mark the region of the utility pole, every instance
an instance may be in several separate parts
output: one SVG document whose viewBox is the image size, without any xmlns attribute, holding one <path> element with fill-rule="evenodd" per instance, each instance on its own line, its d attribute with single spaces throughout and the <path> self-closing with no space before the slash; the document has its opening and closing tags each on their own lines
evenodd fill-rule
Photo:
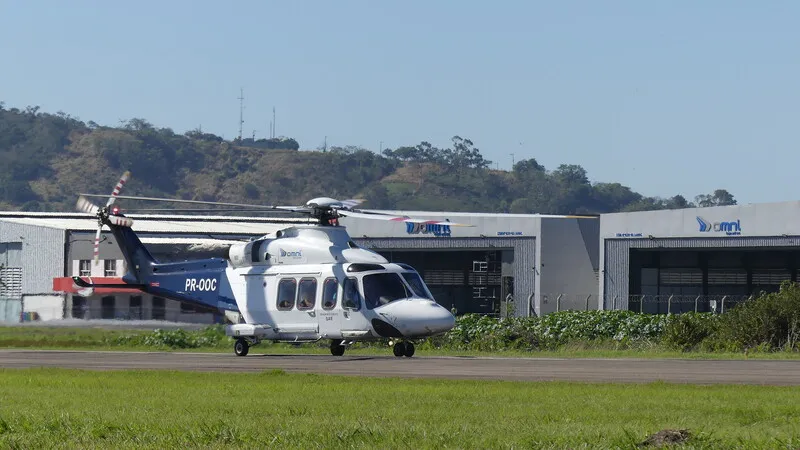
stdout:
<svg viewBox="0 0 800 450">
<path fill-rule="evenodd" d="M 257 130 L 253 130 L 252 133 L 252 138 L 254 142 L 255 140 L 255 135 Z"/>
<path fill-rule="evenodd" d="M 273 111 L 272 130 L 272 138 L 275 138 L 276 132 L 276 115 L 275 108 L 273 105 Z"/>
<path fill-rule="evenodd" d="M 380 141 L 379 146 L 379 153 L 382 153 L 382 145 L 383 141 Z"/>
<path fill-rule="evenodd" d="M 512 158 L 512 171 L 515 163 L 514 155 L 515 155 L 514 153 L 510 153 L 510 155 Z"/>
<path fill-rule="evenodd" d="M 238 98 L 240 101 L 240 107 L 239 128 L 239 140 L 243 139 L 242 138 L 242 127 L 244 122 L 243 117 L 243 99 L 244 101 L 243 92 L 243 88 L 240 88 L 240 97 Z"/>
</svg>

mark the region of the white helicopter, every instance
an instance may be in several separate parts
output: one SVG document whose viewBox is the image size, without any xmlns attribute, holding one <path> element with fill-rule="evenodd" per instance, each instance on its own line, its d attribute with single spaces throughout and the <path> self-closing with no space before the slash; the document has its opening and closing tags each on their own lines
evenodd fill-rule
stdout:
<svg viewBox="0 0 800 450">
<path fill-rule="evenodd" d="M 128 272 L 122 277 L 125 283 L 150 294 L 189 303 L 214 311 L 238 311 L 243 322 L 226 326 L 226 334 L 235 338 L 234 351 L 237 356 L 247 356 L 250 347 L 264 341 L 300 343 L 329 339 L 331 355 L 342 356 L 348 346 L 359 341 L 389 339 L 395 356 L 413 357 L 415 349 L 414 342 L 445 333 L 455 326 L 455 316 L 437 302 L 416 270 L 407 264 L 392 263 L 373 251 L 358 247 L 338 221 L 341 216 L 429 224 L 435 226 L 467 226 L 471 225 L 361 212 L 352 208 L 363 201 L 354 199 L 340 201 L 326 197 L 311 199 L 303 206 L 265 206 L 118 195 L 131 174 L 125 172 L 104 207 L 98 207 L 85 197 L 107 197 L 94 194 L 79 194 L 78 211 L 96 215 L 98 222 L 94 253 L 97 262 L 101 229 L 105 224 L 113 233 L 127 263 Z M 251 241 L 230 246 L 227 257 L 164 263 L 156 261 L 131 228 L 133 220 L 123 215 L 114 203 L 121 198 L 129 199 L 221 205 L 303 213 L 317 220 L 317 224 L 294 225 Z M 73 280 L 79 288 L 108 287 L 73 276 Z"/>
</svg>

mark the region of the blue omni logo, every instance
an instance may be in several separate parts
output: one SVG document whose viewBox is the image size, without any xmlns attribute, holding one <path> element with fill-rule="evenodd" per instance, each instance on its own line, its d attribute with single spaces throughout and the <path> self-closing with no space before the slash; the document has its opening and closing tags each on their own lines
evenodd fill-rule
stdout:
<svg viewBox="0 0 800 450">
<path fill-rule="evenodd" d="M 282 249 L 280 249 L 280 256 L 283 257 L 302 257 L 302 255 L 301 251 L 288 251 L 288 252 Z"/>
<path fill-rule="evenodd" d="M 700 232 L 715 232 L 724 233 L 727 235 L 741 235 L 741 227 L 740 220 L 733 221 L 713 222 L 708 221 L 698 216 L 696 218 L 698 222 Z"/>
<path fill-rule="evenodd" d="M 450 225 L 442 225 L 426 223 L 420 223 L 406 222 L 406 230 L 408 234 L 432 234 L 437 237 L 451 237 Z"/>
</svg>

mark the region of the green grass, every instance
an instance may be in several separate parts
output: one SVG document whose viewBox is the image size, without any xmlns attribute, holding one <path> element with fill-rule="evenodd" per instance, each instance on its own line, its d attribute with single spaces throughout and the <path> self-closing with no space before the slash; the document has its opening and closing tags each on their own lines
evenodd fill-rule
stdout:
<svg viewBox="0 0 800 450">
<path fill-rule="evenodd" d="M 800 388 L 741 386 L 694 386 L 657 383 L 642 385 L 374 379 L 284 373 L 279 371 L 250 374 L 171 372 L 160 371 L 104 372 L 57 369 L 0 370 L 0 448 L 175 448 L 407 448 L 633 448 L 651 434 L 663 429 L 689 429 L 693 448 L 796 448 L 800 443 Z"/>
<path fill-rule="evenodd" d="M 53 350 L 65 350 L 170 351 L 208 352 L 232 352 L 233 340 L 223 336 L 211 345 L 200 345 L 196 347 L 187 347 L 163 345 L 144 345 L 141 337 L 154 334 L 152 330 L 144 330 L 31 326 L 25 327 L 0 327 L 0 348 L 27 348 Z M 420 356 L 501 356 L 508 357 L 625 358 L 740 359 L 800 359 L 800 353 L 792 351 L 735 353 L 695 351 L 687 352 L 676 351 L 657 344 L 640 343 L 625 345 L 612 341 L 608 342 L 574 342 L 562 346 L 555 350 L 538 350 L 534 351 L 516 350 L 458 350 L 433 347 L 428 341 L 418 346 L 416 354 Z M 327 340 L 314 344 L 296 345 L 265 342 L 251 349 L 251 353 L 329 354 Z M 389 347 L 376 344 L 358 344 L 346 350 L 348 355 L 382 355 L 391 354 Z M 187 336 L 205 336 L 206 331 L 187 332 Z"/>
</svg>

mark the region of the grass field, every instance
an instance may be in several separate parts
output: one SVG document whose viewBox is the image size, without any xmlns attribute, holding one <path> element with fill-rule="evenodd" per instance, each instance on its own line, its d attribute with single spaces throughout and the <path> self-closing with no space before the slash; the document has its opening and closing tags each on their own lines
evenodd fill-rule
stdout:
<svg viewBox="0 0 800 450">
<path fill-rule="evenodd" d="M 151 341 L 145 346 L 139 337 L 153 334 L 152 330 L 29 326 L 0 327 L 0 348 L 70 349 L 74 350 L 165 351 L 232 352 L 233 341 L 226 338 L 217 341 L 209 340 L 209 344 L 194 346 L 182 346 L 168 335 L 164 339 Z M 495 356 L 518 357 L 552 357 L 671 358 L 710 359 L 800 359 L 800 352 L 781 351 L 777 352 L 726 353 L 716 352 L 684 352 L 669 350 L 657 345 L 640 345 L 635 347 L 621 348 L 617 342 L 575 342 L 551 351 L 461 351 L 433 348 L 428 344 L 418 345 L 416 354 L 420 356 Z M 295 345 L 266 342 L 252 348 L 251 353 L 329 354 L 327 340 L 316 344 Z M 372 355 L 391 354 L 390 348 L 374 345 L 356 345 L 347 350 L 348 355 Z M 186 332 L 186 336 L 203 337 L 203 331 Z"/>
<path fill-rule="evenodd" d="M 271 372 L 256 374 L 231 374 L 149 371 L 127 372 L 99 372 L 51 369 L 0 370 L 0 448 L 163 448 L 167 447 L 326 448 L 634 448 L 649 435 L 663 429 L 688 429 L 691 434 L 688 443 L 694 448 L 796 448 L 800 443 L 800 389 L 782 387 L 669 385 L 662 383 L 636 385 L 371 379 Z"/>
</svg>

